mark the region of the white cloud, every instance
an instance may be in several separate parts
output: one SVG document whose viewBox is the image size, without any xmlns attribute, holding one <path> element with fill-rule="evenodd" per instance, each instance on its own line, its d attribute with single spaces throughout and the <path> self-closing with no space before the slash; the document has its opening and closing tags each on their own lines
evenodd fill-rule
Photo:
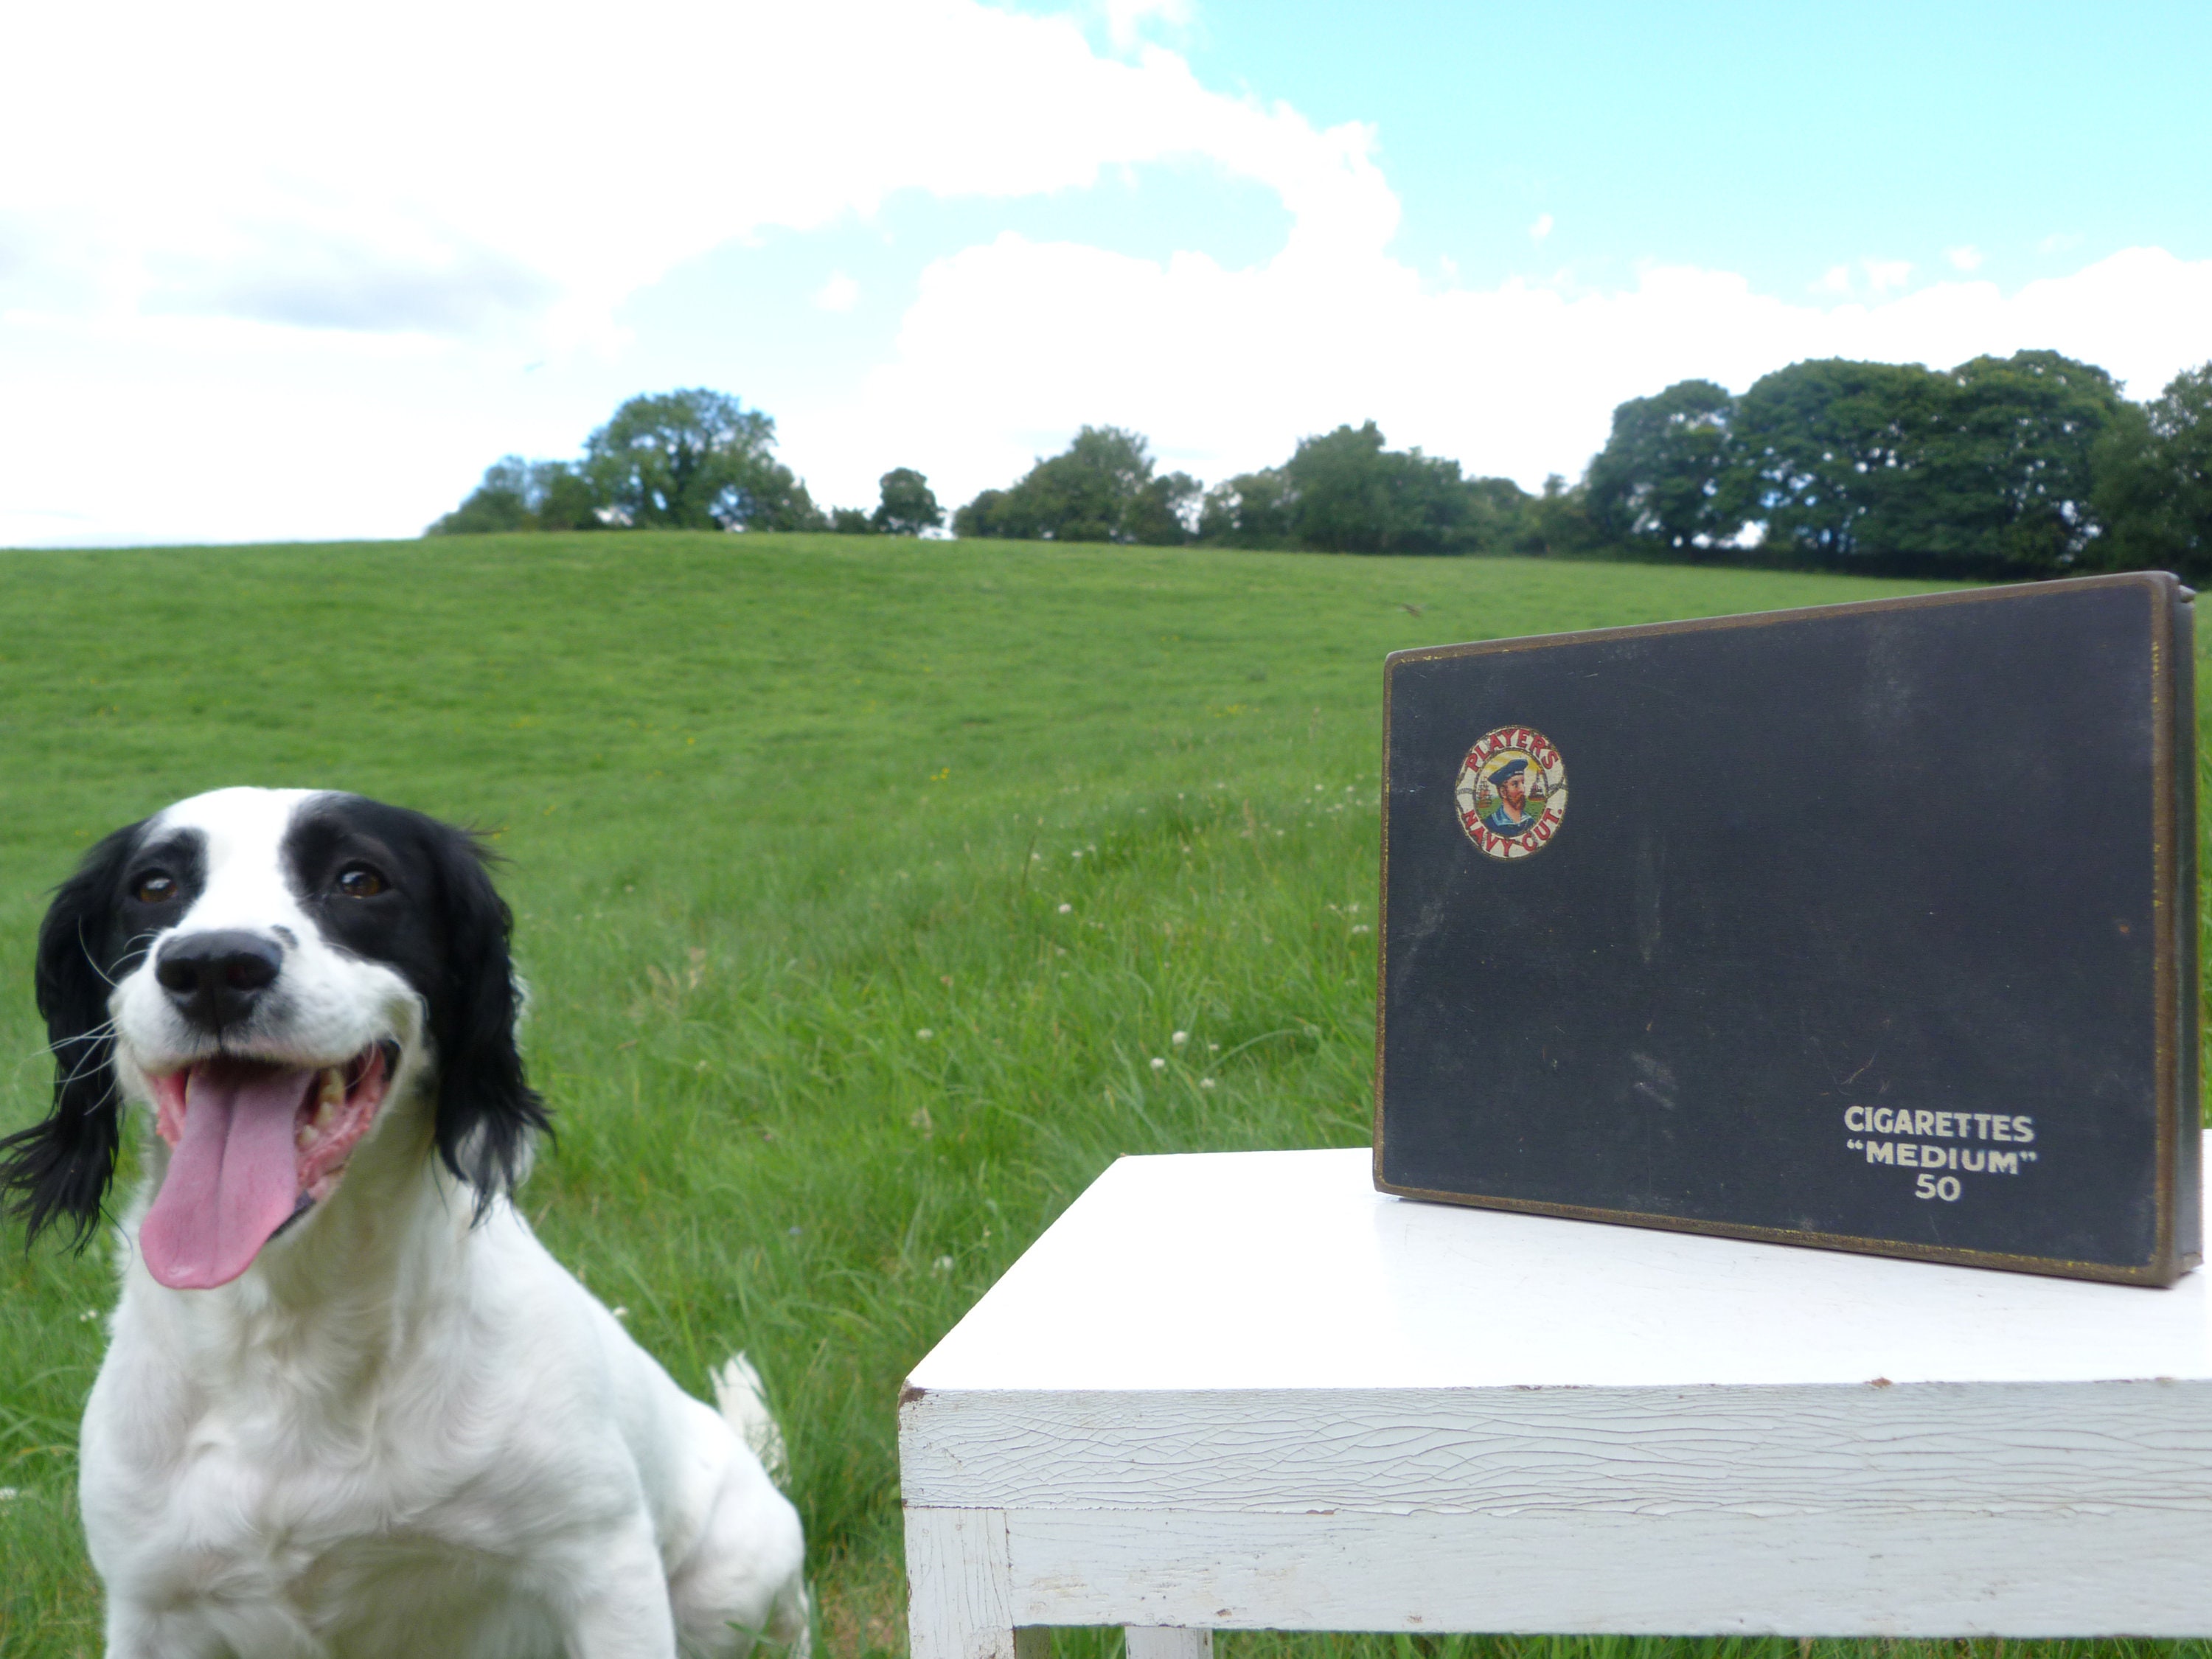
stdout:
<svg viewBox="0 0 2212 1659">
<path fill-rule="evenodd" d="M 907 191 L 939 198 L 1035 198 L 1158 163 L 1194 161 L 1273 192 L 1291 227 L 1270 258 L 1235 270 L 1195 252 L 1159 260 L 1006 234 L 929 264 L 887 358 L 852 387 L 817 378 L 775 399 L 785 454 L 826 501 L 870 501 L 886 466 L 920 465 L 948 503 L 1007 480 L 1091 421 L 1146 431 L 1165 462 L 1211 478 L 1282 459 L 1300 435 L 1373 416 L 1391 438 L 1527 482 L 1582 467 L 1620 400 L 1695 375 L 1737 387 L 1797 357 L 1838 355 L 1950 363 L 1978 352 L 2051 345 L 2126 375 L 2140 396 L 2212 352 L 2212 265 L 2136 248 L 2008 295 L 1986 282 L 1910 283 L 1904 262 L 1864 261 L 1869 303 L 1838 265 L 1803 303 L 1759 294 L 1727 271 L 1654 267 L 1626 289 L 1592 292 L 1519 279 L 1472 290 L 1441 260 L 1442 287 L 1393 257 L 1399 210 L 1364 124 L 1318 128 L 1292 108 L 1212 92 L 1140 29 L 1183 18 L 1181 0 L 1104 0 L 1128 60 L 1094 51 L 1075 19 L 1027 17 L 969 0 L 851 0 L 801 7 L 641 0 L 611 29 L 604 7 L 395 2 L 366 30 L 353 13 L 256 3 L 189 11 L 138 0 L 113 9 L 46 7 L 12 21 L 11 49 L 26 62 L 99 64 L 98 97 L 69 75 L 17 78 L 0 111 L 0 153 L 39 161 L 0 170 L 0 347 L 12 395 L 0 403 L 0 542 L 413 533 L 502 452 L 563 455 L 609 411 L 623 357 L 614 309 L 691 256 L 770 232 L 829 227 Z M 119 474 L 110 460 L 118 410 L 147 438 Z M 857 301 L 860 283 L 841 270 L 811 297 L 828 309 Z"/>
<path fill-rule="evenodd" d="M 1191 18 L 1188 0 L 1104 0 L 1109 39 L 1116 51 L 1126 52 L 1139 46 L 1147 27 L 1157 23 L 1172 31 L 1188 27 Z"/>
<path fill-rule="evenodd" d="M 611 307 L 685 258 L 772 227 L 819 228 L 908 189 L 943 196 L 1027 196 L 1088 184 L 1109 169 L 1194 155 L 1275 190 L 1297 215 L 1329 200 L 1376 235 L 1395 226 L 1396 203 L 1371 162 L 1372 132 L 1356 123 L 1318 132 L 1296 112 L 1207 92 L 1174 52 L 1142 46 L 1129 63 L 1094 53 L 1073 17 L 1027 17 L 966 0 L 855 0 L 794 7 L 763 0 L 635 0 L 615 28 L 600 6 L 392 0 L 367 29 L 355 13 L 253 0 L 186 12 L 157 0 L 125 0 L 97 13 L 50 6 L 11 20 L 10 51 L 21 63 L 98 63 L 99 94 L 68 74 L 16 77 L 0 111 L 0 154 L 39 160 L 0 171 L 0 223 L 22 226 L 0 304 L 65 293 L 74 307 L 200 312 L 279 324 L 459 333 L 535 319 L 557 341 L 605 337 Z M 1113 0 L 1116 28 L 1182 15 L 1182 0 Z"/>
<path fill-rule="evenodd" d="M 1984 254 L 1972 244 L 1948 249 L 1946 258 L 1954 269 L 1961 272 L 1971 273 L 1979 268 L 1984 261 Z"/>
<path fill-rule="evenodd" d="M 854 278 L 841 271 L 833 273 L 814 297 L 813 305 L 823 311 L 840 313 L 853 311 L 860 298 L 860 285 Z"/>
<path fill-rule="evenodd" d="M 1543 213 L 1528 227 L 1528 235 L 1534 242 L 1541 243 L 1551 233 L 1554 226 L 1553 216 L 1548 213 Z"/>
<path fill-rule="evenodd" d="M 1096 52 L 1074 17 L 1028 17 L 969 0 L 851 0 L 793 8 L 763 0 L 637 0 L 611 27 L 605 9 L 580 2 L 395 0 L 365 29 L 356 14 L 247 0 L 183 13 L 152 0 L 128 0 L 99 13 L 49 6 L 9 20 L 16 60 L 98 70 L 15 77 L 1 110 L 0 245 L 0 355 L 10 374 L 0 434 L 21 440 L 0 483 L 0 540 L 46 539 L 57 513 L 91 512 L 93 526 L 69 539 L 137 533 L 216 538 L 411 532 L 503 450 L 562 454 L 605 414 L 514 383 L 517 362 L 621 362 L 615 308 L 690 258 L 779 228 L 803 231 L 867 215 L 902 191 L 945 198 L 1042 197 L 1152 164 L 1197 161 L 1271 191 L 1288 209 L 1302 258 L 1382 247 L 1397 226 L 1398 204 L 1373 161 L 1374 133 L 1357 122 L 1320 130 L 1291 108 L 1207 91 L 1176 53 L 1138 43 L 1128 62 Z M 124 477 L 87 461 L 83 430 L 106 430 L 123 407 L 163 437 Z M 1183 15 L 1178 3 L 1138 0 L 1116 12 L 1130 30 Z"/>
<path fill-rule="evenodd" d="M 1879 260 L 1870 258 L 1861 261 L 1874 294 L 1879 295 L 1908 287 L 1913 267 L 1909 262 L 1899 260 Z"/>
</svg>

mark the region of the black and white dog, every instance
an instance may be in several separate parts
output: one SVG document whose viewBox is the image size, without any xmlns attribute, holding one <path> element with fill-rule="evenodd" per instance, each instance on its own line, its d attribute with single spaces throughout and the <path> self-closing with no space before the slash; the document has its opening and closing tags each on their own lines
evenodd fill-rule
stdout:
<svg viewBox="0 0 2212 1659">
<path fill-rule="evenodd" d="M 126 1263 L 109 1347 L 83 1418 L 80 1490 L 91 1556 L 106 1587 L 109 1659 L 310 1659 L 311 1655 L 622 1659 L 744 1654 L 757 1637 L 799 1648 L 808 1623 L 799 1522 L 753 1448 L 777 1455 L 775 1426 L 741 1357 L 716 1378 L 720 1412 L 688 1397 L 535 1239 L 508 1197 L 546 1117 L 518 1058 L 508 917 L 472 837 L 420 814 L 349 795 L 230 788 L 189 799 L 104 839 L 56 895 L 38 942 L 36 992 L 58 1063 L 52 1116 L 7 1141 L 0 1179 L 33 1232 L 57 1221 L 90 1231 L 112 1178 L 126 1102 L 153 1115 L 149 1180 L 122 1224 Z"/>
</svg>

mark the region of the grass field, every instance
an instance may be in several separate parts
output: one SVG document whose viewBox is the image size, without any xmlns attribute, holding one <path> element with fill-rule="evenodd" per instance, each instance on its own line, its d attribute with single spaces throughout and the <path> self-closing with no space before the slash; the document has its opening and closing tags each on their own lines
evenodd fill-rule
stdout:
<svg viewBox="0 0 2212 1659">
<path fill-rule="evenodd" d="M 0 555 L 0 1127 L 41 1115 L 50 1071 L 30 1000 L 30 946 L 46 892 L 95 836 L 182 795 L 234 781 L 355 788 L 483 827 L 496 837 L 534 1004 L 527 1055 L 562 1131 L 524 1194 L 540 1232 L 690 1388 L 738 1346 L 761 1362 L 788 1434 L 830 1650 L 840 1657 L 902 1650 L 892 1402 L 902 1372 L 1091 1177 L 1121 1152 L 1360 1144 L 1371 1044 L 1380 660 L 1397 647 L 1911 592 L 1907 584 L 1650 567 L 641 534 L 335 546 Z M 74 1427 L 112 1295 L 104 1249 L 0 1254 L 0 1654 L 96 1655 L 99 1604 L 72 1508 Z M 1568 1659 L 1796 1653 L 1796 1644 L 1424 1640 L 1419 1652 Z M 1407 1638 L 1224 1638 L 1224 1658 L 1414 1652 Z M 1062 1645 L 1097 1656 L 1118 1638 L 1072 1636 Z"/>
</svg>

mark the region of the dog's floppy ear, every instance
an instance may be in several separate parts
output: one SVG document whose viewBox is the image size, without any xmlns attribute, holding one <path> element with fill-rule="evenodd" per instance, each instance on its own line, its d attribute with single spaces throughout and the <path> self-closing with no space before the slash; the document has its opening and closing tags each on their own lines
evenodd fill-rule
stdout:
<svg viewBox="0 0 2212 1659">
<path fill-rule="evenodd" d="M 509 1191 L 526 1171 L 532 1134 L 550 1132 L 550 1119 L 541 1097 L 526 1083 L 515 1036 L 519 998 L 509 952 L 512 914 L 489 879 L 487 848 L 467 831 L 440 824 L 431 848 L 445 941 L 444 983 L 431 1001 L 430 1021 L 439 1070 L 434 1138 L 442 1160 L 452 1172 L 477 1188 L 479 1217 L 497 1194 Z"/>
<path fill-rule="evenodd" d="M 118 883 L 143 824 L 134 824 L 112 833 L 89 851 L 76 872 L 58 889 L 40 931 L 34 979 L 37 1007 L 46 1021 L 56 1070 L 52 1112 L 43 1121 L 0 1140 L 0 1188 L 10 1214 L 25 1220 L 29 1240 L 56 1221 L 71 1224 L 76 1247 L 82 1249 L 96 1226 L 114 1172 L 120 1137 L 121 1099 L 112 1070 L 113 1039 L 107 1003 L 112 965 L 101 963 Z"/>
</svg>

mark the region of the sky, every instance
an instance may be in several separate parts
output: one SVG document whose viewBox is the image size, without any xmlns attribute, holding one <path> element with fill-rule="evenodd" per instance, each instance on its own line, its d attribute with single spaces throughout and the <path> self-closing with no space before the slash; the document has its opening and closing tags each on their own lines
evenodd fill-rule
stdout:
<svg viewBox="0 0 2212 1659">
<path fill-rule="evenodd" d="M 1696 375 L 1737 390 L 1795 360 L 1837 356 L 1948 366 L 1981 353 L 2051 348 L 2107 368 L 2140 399 L 2212 354 L 2211 7 L 2190 3 L 1735 3 L 1309 4 L 1307 0 L 635 0 L 623 7 L 398 0 L 370 9 L 122 3 L 13 14 L 9 88 L 0 101 L 0 546 L 410 536 L 458 502 L 500 455 L 569 458 L 626 397 L 695 385 L 732 393 L 775 417 L 779 452 L 823 505 L 872 506 L 884 471 L 919 468 L 949 508 L 1103 422 L 1146 434 L 1159 462 L 1211 482 L 1285 459 L 1299 438 L 1349 421 L 1528 488 L 1585 467 L 1619 403 Z"/>
</svg>

